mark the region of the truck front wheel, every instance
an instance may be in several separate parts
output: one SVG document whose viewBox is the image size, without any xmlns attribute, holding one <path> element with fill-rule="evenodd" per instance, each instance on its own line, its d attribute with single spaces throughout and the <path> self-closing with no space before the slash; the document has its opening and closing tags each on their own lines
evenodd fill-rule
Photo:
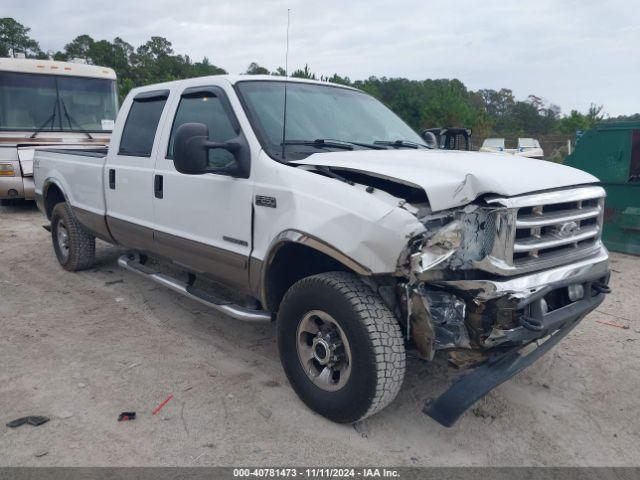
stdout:
<svg viewBox="0 0 640 480">
<path fill-rule="evenodd" d="M 308 277 L 299 281 L 288 290 L 280 306 L 277 322 L 279 352 L 284 369 L 293 388 L 304 403 L 318 413 L 335 422 L 348 423 L 358 421 L 383 409 L 395 398 L 402 384 L 405 371 L 405 350 L 401 330 L 393 314 L 380 297 L 354 275 L 346 272 L 329 272 Z"/>
<path fill-rule="evenodd" d="M 95 237 L 88 232 L 76 219 L 69 205 L 66 203 L 59 203 L 53 208 L 51 219 L 51 231 L 54 250 L 57 258 L 62 267 L 69 271 L 79 271 L 90 267 L 94 263 L 95 253 Z"/>
</svg>

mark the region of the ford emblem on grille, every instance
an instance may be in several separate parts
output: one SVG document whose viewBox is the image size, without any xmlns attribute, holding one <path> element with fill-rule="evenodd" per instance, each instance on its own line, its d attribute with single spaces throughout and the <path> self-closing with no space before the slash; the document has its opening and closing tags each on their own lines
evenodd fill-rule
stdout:
<svg viewBox="0 0 640 480">
<path fill-rule="evenodd" d="M 558 228 L 557 233 L 560 237 L 570 237 L 575 235 L 579 232 L 580 228 L 576 221 L 570 221 L 565 223 L 564 223 Z"/>
</svg>

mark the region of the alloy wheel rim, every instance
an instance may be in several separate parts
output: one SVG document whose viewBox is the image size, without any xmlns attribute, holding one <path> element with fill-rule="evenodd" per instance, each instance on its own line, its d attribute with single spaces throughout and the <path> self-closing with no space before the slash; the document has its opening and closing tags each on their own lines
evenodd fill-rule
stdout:
<svg viewBox="0 0 640 480">
<path fill-rule="evenodd" d="M 62 220 L 59 220 L 57 226 L 56 230 L 57 234 L 57 242 L 61 256 L 62 256 L 64 261 L 68 260 L 69 254 L 69 234 L 65 224 Z"/>
<path fill-rule="evenodd" d="M 308 378 L 318 387 L 326 391 L 335 391 L 344 387 L 350 377 L 352 361 L 351 350 L 348 340 L 343 330 L 333 317 L 324 311 L 314 310 L 305 314 L 299 323 L 297 330 L 297 351 L 299 360 Z"/>
</svg>

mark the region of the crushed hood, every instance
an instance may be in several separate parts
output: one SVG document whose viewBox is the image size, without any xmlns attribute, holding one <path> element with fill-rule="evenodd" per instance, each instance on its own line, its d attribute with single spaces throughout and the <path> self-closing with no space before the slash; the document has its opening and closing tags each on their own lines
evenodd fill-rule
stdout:
<svg viewBox="0 0 640 480">
<path fill-rule="evenodd" d="M 544 190 L 598 182 L 597 178 L 581 170 L 546 161 L 508 155 L 460 151 L 430 150 L 362 150 L 339 152 L 316 153 L 303 160 L 290 162 L 296 164 L 325 166 L 364 173 L 422 188 L 426 192 L 433 212 L 464 205 L 472 201 L 480 195 L 489 193 L 505 196 L 512 196 Z"/>
</svg>

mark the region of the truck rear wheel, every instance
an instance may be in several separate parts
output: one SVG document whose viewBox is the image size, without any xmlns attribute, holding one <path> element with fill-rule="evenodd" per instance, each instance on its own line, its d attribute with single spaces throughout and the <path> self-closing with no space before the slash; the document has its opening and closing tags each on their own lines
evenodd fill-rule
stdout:
<svg viewBox="0 0 640 480">
<path fill-rule="evenodd" d="M 51 224 L 51 231 L 54 250 L 57 258 L 62 267 L 69 271 L 79 271 L 90 267 L 94 263 L 95 253 L 95 237 L 88 232 L 76 219 L 69 205 L 66 202 L 57 204 L 52 211 Z"/>
<path fill-rule="evenodd" d="M 277 321 L 279 351 L 284 370 L 293 388 L 304 403 L 318 413 L 335 422 L 348 423 L 358 421 L 383 409 L 395 398 L 401 387 L 405 371 L 405 349 L 401 330 L 393 314 L 380 297 L 354 275 L 346 272 L 329 272 L 305 278 L 293 285 L 286 294 L 281 304 Z"/>
</svg>

